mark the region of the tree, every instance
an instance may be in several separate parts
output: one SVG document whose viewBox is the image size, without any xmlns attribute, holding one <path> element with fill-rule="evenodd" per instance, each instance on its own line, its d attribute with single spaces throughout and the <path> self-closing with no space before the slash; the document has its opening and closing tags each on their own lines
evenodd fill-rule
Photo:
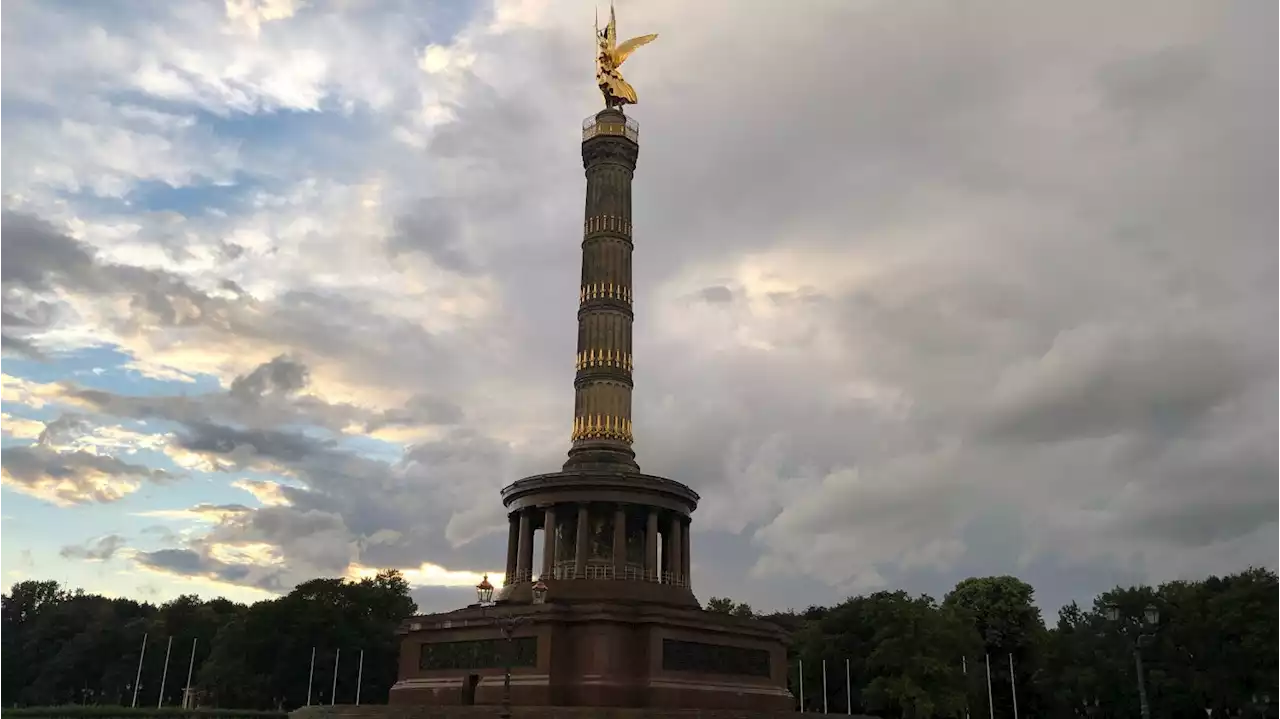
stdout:
<svg viewBox="0 0 1280 719">
<path fill-rule="evenodd" d="M 732 614 L 736 604 L 731 598 L 723 597 L 711 597 L 706 604 L 706 610 L 713 612 L 727 614 Z"/>
<path fill-rule="evenodd" d="M 970 658 L 975 666 L 986 661 L 990 662 L 993 684 L 998 682 L 1008 687 L 1011 681 L 1023 689 L 1018 698 L 1021 712 L 1028 715 L 1043 713 L 1040 698 L 1036 692 L 1027 691 L 1035 685 L 1040 648 L 1045 640 L 1045 630 L 1039 609 L 1034 603 L 1034 588 L 1013 576 L 966 578 L 958 583 L 944 598 L 943 605 L 955 612 L 968 616 L 982 640 L 982 652 Z M 994 712 L 1000 716 L 1012 716 L 1012 692 L 993 693 Z M 1009 656 L 1013 658 L 1015 677 L 1010 677 Z"/>
</svg>

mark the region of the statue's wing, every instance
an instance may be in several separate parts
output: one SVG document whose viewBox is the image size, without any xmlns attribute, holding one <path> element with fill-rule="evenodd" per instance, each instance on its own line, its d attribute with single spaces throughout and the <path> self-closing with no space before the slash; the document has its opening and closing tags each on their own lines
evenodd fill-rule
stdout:
<svg viewBox="0 0 1280 719">
<path fill-rule="evenodd" d="M 618 45 L 614 52 L 615 67 L 621 65 L 627 58 L 631 54 L 638 48 L 651 42 L 659 36 L 655 33 L 641 36 L 630 39 Z"/>
</svg>

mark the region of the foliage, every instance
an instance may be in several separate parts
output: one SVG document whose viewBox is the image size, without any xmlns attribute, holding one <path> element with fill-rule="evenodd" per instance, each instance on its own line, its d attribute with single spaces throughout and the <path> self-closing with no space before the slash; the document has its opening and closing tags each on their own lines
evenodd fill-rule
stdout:
<svg viewBox="0 0 1280 719">
<path fill-rule="evenodd" d="M 361 702 L 383 702 L 396 678 L 398 642 L 394 629 L 417 609 L 408 595 L 408 583 L 394 569 L 356 582 L 321 578 L 301 584 L 284 597 L 247 606 L 220 599 L 205 601 L 186 595 L 160 606 L 63 590 L 54 582 L 17 582 L 0 602 L 2 692 L 9 706 L 42 706 L 39 711 L 57 711 L 59 704 L 114 705 L 112 717 L 132 702 L 140 655 L 142 660 L 139 703 L 153 705 L 158 700 L 165 654 L 171 637 L 173 642 L 162 704 L 171 707 L 181 706 L 189 666 L 201 705 L 277 710 L 300 706 L 306 702 L 312 648 L 316 654 L 312 699 L 318 701 L 331 691 L 336 651 L 344 652 L 338 666 L 337 696 L 354 698 L 359 652 L 364 651 Z"/>
<path fill-rule="evenodd" d="M 801 662 L 806 711 L 821 710 L 824 660 L 829 708 L 911 719 L 1013 717 L 1008 658 L 1012 655 L 1019 716 L 1055 719 L 1137 716 L 1136 650 L 1141 652 L 1153 716 L 1165 719 L 1200 719 L 1210 707 L 1215 717 L 1274 717 L 1277 699 L 1278 585 L 1274 571 L 1253 569 L 1230 576 L 1108 590 L 1086 607 L 1073 603 L 1061 608 L 1053 627 L 1044 627 L 1031 586 L 1011 576 L 964 579 L 939 603 L 929 597 L 889 591 L 851 598 L 835 606 L 757 615 L 750 606 L 722 597 L 709 599 L 706 610 L 768 621 L 789 632 L 790 688 L 799 697 Z M 357 582 L 320 578 L 300 585 L 286 596 L 248 606 L 184 595 L 162 606 L 67 591 L 54 582 L 19 582 L 0 600 L 0 667 L 6 704 L 35 708 L 5 710 L 4 716 L 91 719 L 166 716 L 252 717 L 263 714 L 184 712 L 178 708 L 194 641 L 194 683 L 203 706 L 288 710 L 306 703 L 312 648 L 316 653 L 312 701 L 327 702 L 339 648 L 337 700 L 353 700 L 359 650 L 365 650 L 362 702 L 383 702 L 396 678 L 398 645 L 395 627 L 416 610 L 403 577 L 390 570 Z M 163 709 L 128 709 L 144 635 L 148 638 L 138 702 L 154 707 L 168 637 L 174 638 Z M 1142 610 L 1150 603 L 1161 612 L 1156 627 L 1141 624 Z M 1114 603 L 1125 619 L 1108 622 L 1104 609 Z M 984 658 L 990 658 L 992 705 L 989 709 Z"/>
<path fill-rule="evenodd" d="M 1101 718 L 1138 715 L 1137 678 L 1134 656 L 1139 634 L 1149 634 L 1141 648 L 1153 717 L 1202 719 L 1208 706 L 1215 716 L 1276 717 L 1277 685 L 1277 576 L 1272 570 L 1252 569 L 1236 575 L 1150 587 L 1115 588 L 1098 596 L 1088 610 L 1072 603 L 1060 609 L 1055 627 L 1045 628 L 1031 586 L 1013 577 L 972 578 L 959 582 L 939 606 L 928 597 L 890 591 L 852 598 L 834 607 L 782 612 L 760 617 L 788 629 L 792 635 L 790 680 L 793 693 L 800 697 L 800 665 L 803 661 L 805 711 L 822 710 L 823 663 L 826 659 L 828 705 L 841 713 L 849 702 L 854 712 L 909 718 L 1014 716 L 1008 661 L 1012 653 L 1019 717 Z M 1142 609 L 1150 603 L 1161 609 L 1158 626 L 1141 627 Z M 1114 624 L 1105 618 L 1104 608 L 1116 603 L 1125 619 Z M 992 690 L 989 709 L 985 658 L 990 658 Z M 731 611 L 736 604 L 723 598 L 717 611 Z M 845 690 L 846 659 L 852 696 Z"/>
<path fill-rule="evenodd" d="M 749 604 L 743 603 L 737 603 L 733 600 L 729 598 L 719 597 L 712 597 L 708 600 L 705 608 L 708 611 L 746 618 L 751 618 L 756 616 L 755 612 Z"/>
</svg>

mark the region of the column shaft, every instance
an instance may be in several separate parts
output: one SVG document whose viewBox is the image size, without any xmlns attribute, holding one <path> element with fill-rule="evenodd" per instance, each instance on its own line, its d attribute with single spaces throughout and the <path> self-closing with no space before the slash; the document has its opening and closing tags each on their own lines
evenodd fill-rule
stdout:
<svg viewBox="0 0 1280 719">
<path fill-rule="evenodd" d="M 531 576 L 533 553 L 533 529 L 528 510 L 520 510 L 519 515 L 519 547 L 517 567 L 517 576 L 519 581 L 529 581 Z"/>
<path fill-rule="evenodd" d="M 626 510 L 625 505 L 619 504 L 614 510 L 613 559 L 615 578 L 620 579 L 624 578 L 625 570 L 626 544 Z"/>
<path fill-rule="evenodd" d="M 509 515 L 509 536 L 508 541 L 504 584 L 514 583 L 515 579 L 515 575 L 517 570 L 520 532 L 518 519 L 516 513 Z"/>
<path fill-rule="evenodd" d="M 682 528 L 682 519 L 677 515 L 671 518 L 669 533 L 664 540 L 664 557 L 666 561 L 666 568 L 671 574 L 673 583 L 679 584 L 683 575 L 682 558 L 683 551 Z"/>
<path fill-rule="evenodd" d="M 544 525 L 543 529 L 544 535 L 543 558 L 541 574 L 542 578 L 553 578 L 554 574 L 556 539 L 556 517 L 554 505 L 546 508 L 544 516 Z"/>
<path fill-rule="evenodd" d="M 690 537 L 691 531 L 691 521 L 684 524 L 682 535 L 682 565 L 686 578 L 686 584 L 691 587 L 691 569 L 692 565 L 691 552 L 691 541 Z"/>
<path fill-rule="evenodd" d="M 590 518 L 588 505 L 584 503 L 578 506 L 577 531 L 575 553 L 575 578 L 580 579 L 585 578 L 586 566 L 588 555 L 589 524 Z"/>
<path fill-rule="evenodd" d="M 631 421 L 632 364 L 630 354 L 633 326 L 631 278 L 631 185 L 639 150 L 634 134 L 603 132 L 591 135 L 581 144 L 586 183 L 582 254 L 574 428 L 566 468 L 596 465 L 618 466 L 631 471 L 638 471 L 632 446 Z M 618 110 L 608 109 L 596 115 L 597 126 L 607 128 L 627 123 L 627 118 Z"/>
<path fill-rule="evenodd" d="M 658 510 L 650 508 L 647 520 L 645 540 L 646 544 L 645 568 L 652 580 L 659 581 L 658 568 Z"/>
</svg>

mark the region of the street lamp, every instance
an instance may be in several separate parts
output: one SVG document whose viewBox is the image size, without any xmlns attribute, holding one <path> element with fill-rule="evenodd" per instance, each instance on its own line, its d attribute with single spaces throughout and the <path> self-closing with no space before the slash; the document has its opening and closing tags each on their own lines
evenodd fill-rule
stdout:
<svg viewBox="0 0 1280 719">
<path fill-rule="evenodd" d="M 489 606 L 492 602 L 492 598 L 494 590 L 494 586 L 489 581 L 486 573 L 480 582 L 476 587 L 479 603 L 484 606 Z"/>
<path fill-rule="evenodd" d="M 492 618 L 505 640 L 503 692 L 501 710 L 499 715 L 501 719 L 511 719 L 511 705 L 510 696 L 512 665 L 514 657 L 514 631 L 529 619 L 529 616 L 496 616 Z M 492 598 L 494 589 L 486 574 L 476 588 L 482 613 L 487 609 L 496 605 Z M 548 591 L 547 585 L 540 579 L 531 588 L 533 604 L 544 604 Z"/>
<path fill-rule="evenodd" d="M 1149 604 L 1143 609 L 1141 621 L 1137 623 L 1136 631 L 1132 622 L 1121 621 L 1122 616 L 1119 606 L 1112 601 L 1104 606 L 1104 616 L 1108 621 L 1117 626 L 1121 635 L 1132 639 L 1142 719 L 1150 719 L 1150 710 L 1145 683 L 1145 676 L 1141 649 L 1154 638 L 1154 634 L 1143 630 L 1148 628 L 1153 632 L 1158 626 L 1160 618 L 1159 608 L 1153 604 Z"/>
</svg>

